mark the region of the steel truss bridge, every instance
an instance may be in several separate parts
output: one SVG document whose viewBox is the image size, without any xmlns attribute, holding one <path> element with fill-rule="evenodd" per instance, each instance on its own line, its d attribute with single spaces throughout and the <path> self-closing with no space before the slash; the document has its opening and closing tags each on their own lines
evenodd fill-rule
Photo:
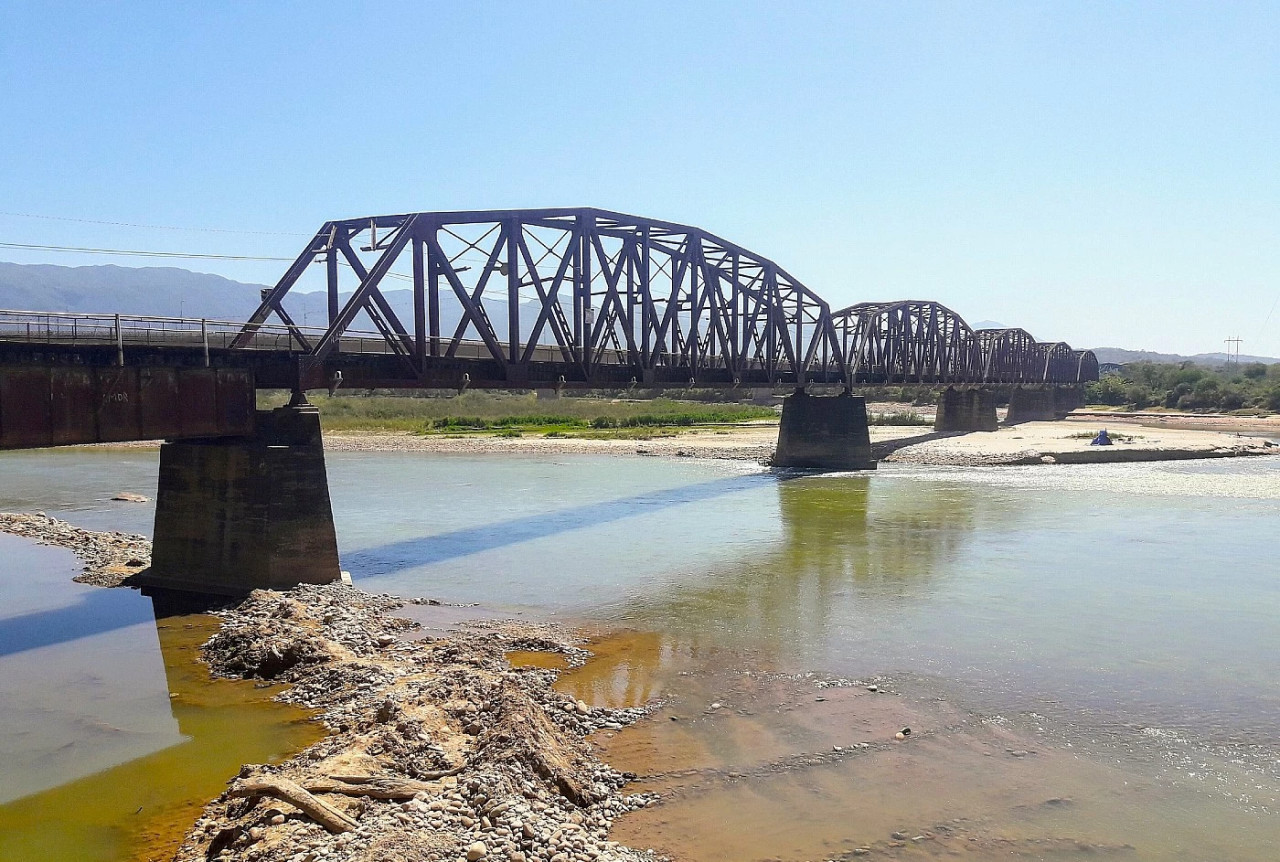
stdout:
<svg viewBox="0 0 1280 862">
<path fill-rule="evenodd" d="M 1061 342 L 1038 342 L 1022 329 L 974 330 L 954 311 L 931 301 L 863 303 L 832 311 L 821 297 L 772 261 L 698 228 L 589 208 L 401 214 L 325 222 L 246 322 L 0 311 L 0 362 L 21 353 L 98 348 L 101 363 L 124 365 L 126 352 L 141 364 L 187 364 L 252 369 L 260 386 L 417 387 L 494 387 L 759 386 L 827 384 L 1075 385 L 1098 378 L 1096 356 Z M 327 325 L 301 326 L 287 308 L 291 292 L 309 287 L 322 288 L 327 298 Z"/>
</svg>

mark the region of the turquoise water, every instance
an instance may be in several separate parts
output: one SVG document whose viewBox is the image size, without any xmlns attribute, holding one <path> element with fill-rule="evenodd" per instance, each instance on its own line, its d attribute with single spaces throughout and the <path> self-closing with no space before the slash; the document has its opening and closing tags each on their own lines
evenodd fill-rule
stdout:
<svg viewBox="0 0 1280 862">
<path fill-rule="evenodd" d="M 1137 759 L 1162 757 L 1173 739 L 1186 750 L 1226 754 L 1267 789 L 1280 775 L 1280 565 L 1275 552 L 1280 503 L 1280 458 L 1149 464 L 966 469 L 883 467 L 872 475 L 783 477 L 737 463 L 635 457 L 430 455 L 419 453 L 337 453 L 328 460 L 343 565 L 365 589 L 480 604 L 499 613 L 603 622 L 655 633 L 674 649 L 731 648 L 771 666 L 855 676 L 897 674 L 946 691 L 981 713 L 1037 721 L 1060 739 Z M 48 731 L 40 760 L 57 780 L 171 741 L 173 730 L 148 606 L 130 592 L 93 590 L 68 583 L 76 567 L 65 554 L 0 537 L 7 561 L 0 585 L 0 724 L 19 725 L 44 690 L 31 683 L 31 656 L 43 650 L 75 717 Z M 89 528 L 150 532 L 151 505 L 109 501 L 118 490 L 153 494 L 157 457 L 153 451 L 68 451 L 0 454 L 0 510 L 41 510 Z M 58 757 L 58 743 L 81 747 L 98 737 L 82 728 L 113 708 L 112 725 L 126 727 L 130 741 L 91 761 Z M 30 737 L 0 734 L 0 774 L 11 798 L 34 787 L 25 758 Z M 91 683 L 128 652 L 135 677 L 107 687 L 135 692 L 128 714 L 97 698 Z"/>
</svg>

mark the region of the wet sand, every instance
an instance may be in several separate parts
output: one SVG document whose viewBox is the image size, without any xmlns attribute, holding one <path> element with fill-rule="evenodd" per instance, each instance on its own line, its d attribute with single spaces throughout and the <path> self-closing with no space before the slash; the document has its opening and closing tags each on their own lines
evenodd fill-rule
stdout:
<svg viewBox="0 0 1280 862">
<path fill-rule="evenodd" d="M 1259 829 L 1259 816 L 1225 798 L 1206 802 L 1203 787 L 1073 748 L 1004 718 L 970 712 L 928 680 L 882 678 L 851 680 L 752 668 L 739 657 L 718 653 L 657 654 L 645 633 L 620 632 L 589 643 L 597 657 L 563 677 L 556 687 L 589 703 L 622 706 L 645 698 L 662 697 L 664 709 L 624 730 L 595 736 L 602 758 L 617 768 L 638 774 L 634 789 L 658 794 L 657 802 L 619 818 L 611 835 L 621 843 L 652 848 L 679 862 L 736 862 L 744 860 L 844 860 L 859 858 L 1078 859 L 1268 859 L 1268 830 Z M 1185 813 L 1211 807 L 1213 829 Z"/>
</svg>

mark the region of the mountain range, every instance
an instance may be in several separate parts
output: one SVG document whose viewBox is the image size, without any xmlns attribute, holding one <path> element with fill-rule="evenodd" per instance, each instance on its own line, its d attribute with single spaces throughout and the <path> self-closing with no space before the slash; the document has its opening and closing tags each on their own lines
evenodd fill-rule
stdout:
<svg viewBox="0 0 1280 862">
<path fill-rule="evenodd" d="M 113 265 L 78 266 L 34 265 L 0 262 L 0 309 L 197 317 L 237 321 L 245 320 L 256 308 L 264 285 L 242 283 L 219 276 L 170 267 L 125 267 Z M 1100 362 L 1121 364 L 1142 361 L 1169 363 L 1190 361 L 1205 365 L 1224 365 L 1227 355 L 1218 351 L 1190 356 L 1111 347 L 1092 348 Z M 323 292 L 291 293 L 285 305 L 298 324 L 320 326 L 327 320 L 327 301 Z M 383 289 L 383 294 L 406 326 L 412 319 L 412 292 L 408 289 Z M 492 323 L 500 339 L 506 338 L 505 301 L 486 298 Z M 456 303 L 442 306 L 442 329 L 450 334 L 459 320 Z M 1280 358 L 1240 355 L 1240 362 L 1278 363 Z M 523 304 L 522 318 L 536 319 L 538 304 Z M 999 322 L 984 320 L 971 324 L 975 329 L 1003 327 Z M 367 321 L 356 320 L 355 328 L 371 328 Z"/>
</svg>

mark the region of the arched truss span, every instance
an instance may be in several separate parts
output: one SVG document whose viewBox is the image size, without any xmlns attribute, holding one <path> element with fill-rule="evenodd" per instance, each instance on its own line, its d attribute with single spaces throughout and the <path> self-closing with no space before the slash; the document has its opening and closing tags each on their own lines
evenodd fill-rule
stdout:
<svg viewBox="0 0 1280 862">
<path fill-rule="evenodd" d="M 300 350 L 318 363 L 342 348 L 354 322 L 370 323 L 411 371 L 424 375 L 430 365 L 464 358 L 488 361 L 503 379 L 520 383 L 562 377 L 574 382 L 640 381 L 764 384 L 843 380 L 845 376 L 827 303 L 774 262 L 697 228 L 594 209 L 547 209 L 397 215 L 326 222 L 257 309 L 234 346 L 246 346 L 271 314 L 277 314 L 291 330 Z M 311 334 L 285 310 L 285 297 L 313 263 L 323 264 L 328 302 L 328 328 Z M 412 290 L 412 308 L 395 308 L 383 289 L 397 276 Z"/>
<path fill-rule="evenodd" d="M 278 316 L 290 333 L 289 340 L 311 368 L 349 353 L 393 353 L 401 377 L 424 385 L 446 379 L 470 380 L 480 385 L 540 385 L 559 381 L 589 385 L 648 384 L 756 385 L 830 383 L 1073 383 L 1096 378 L 1096 359 L 1062 344 L 1039 344 L 1023 330 L 972 330 L 956 312 L 929 301 L 863 303 L 832 313 L 825 301 L 772 261 L 697 228 L 593 208 L 402 214 L 325 222 L 235 338 L 232 347 L 252 347 L 268 317 Z M 325 296 L 324 327 L 300 326 L 285 305 L 308 287 Z"/>
<path fill-rule="evenodd" d="M 974 370 L 977 366 L 977 343 L 972 330 L 958 314 L 944 306 L 930 301 L 911 300 L 885 303 L 861 303 L 832 313 L 836 331 L 854 383 L 935 383 L 972 382 Z"/>
</svg>

